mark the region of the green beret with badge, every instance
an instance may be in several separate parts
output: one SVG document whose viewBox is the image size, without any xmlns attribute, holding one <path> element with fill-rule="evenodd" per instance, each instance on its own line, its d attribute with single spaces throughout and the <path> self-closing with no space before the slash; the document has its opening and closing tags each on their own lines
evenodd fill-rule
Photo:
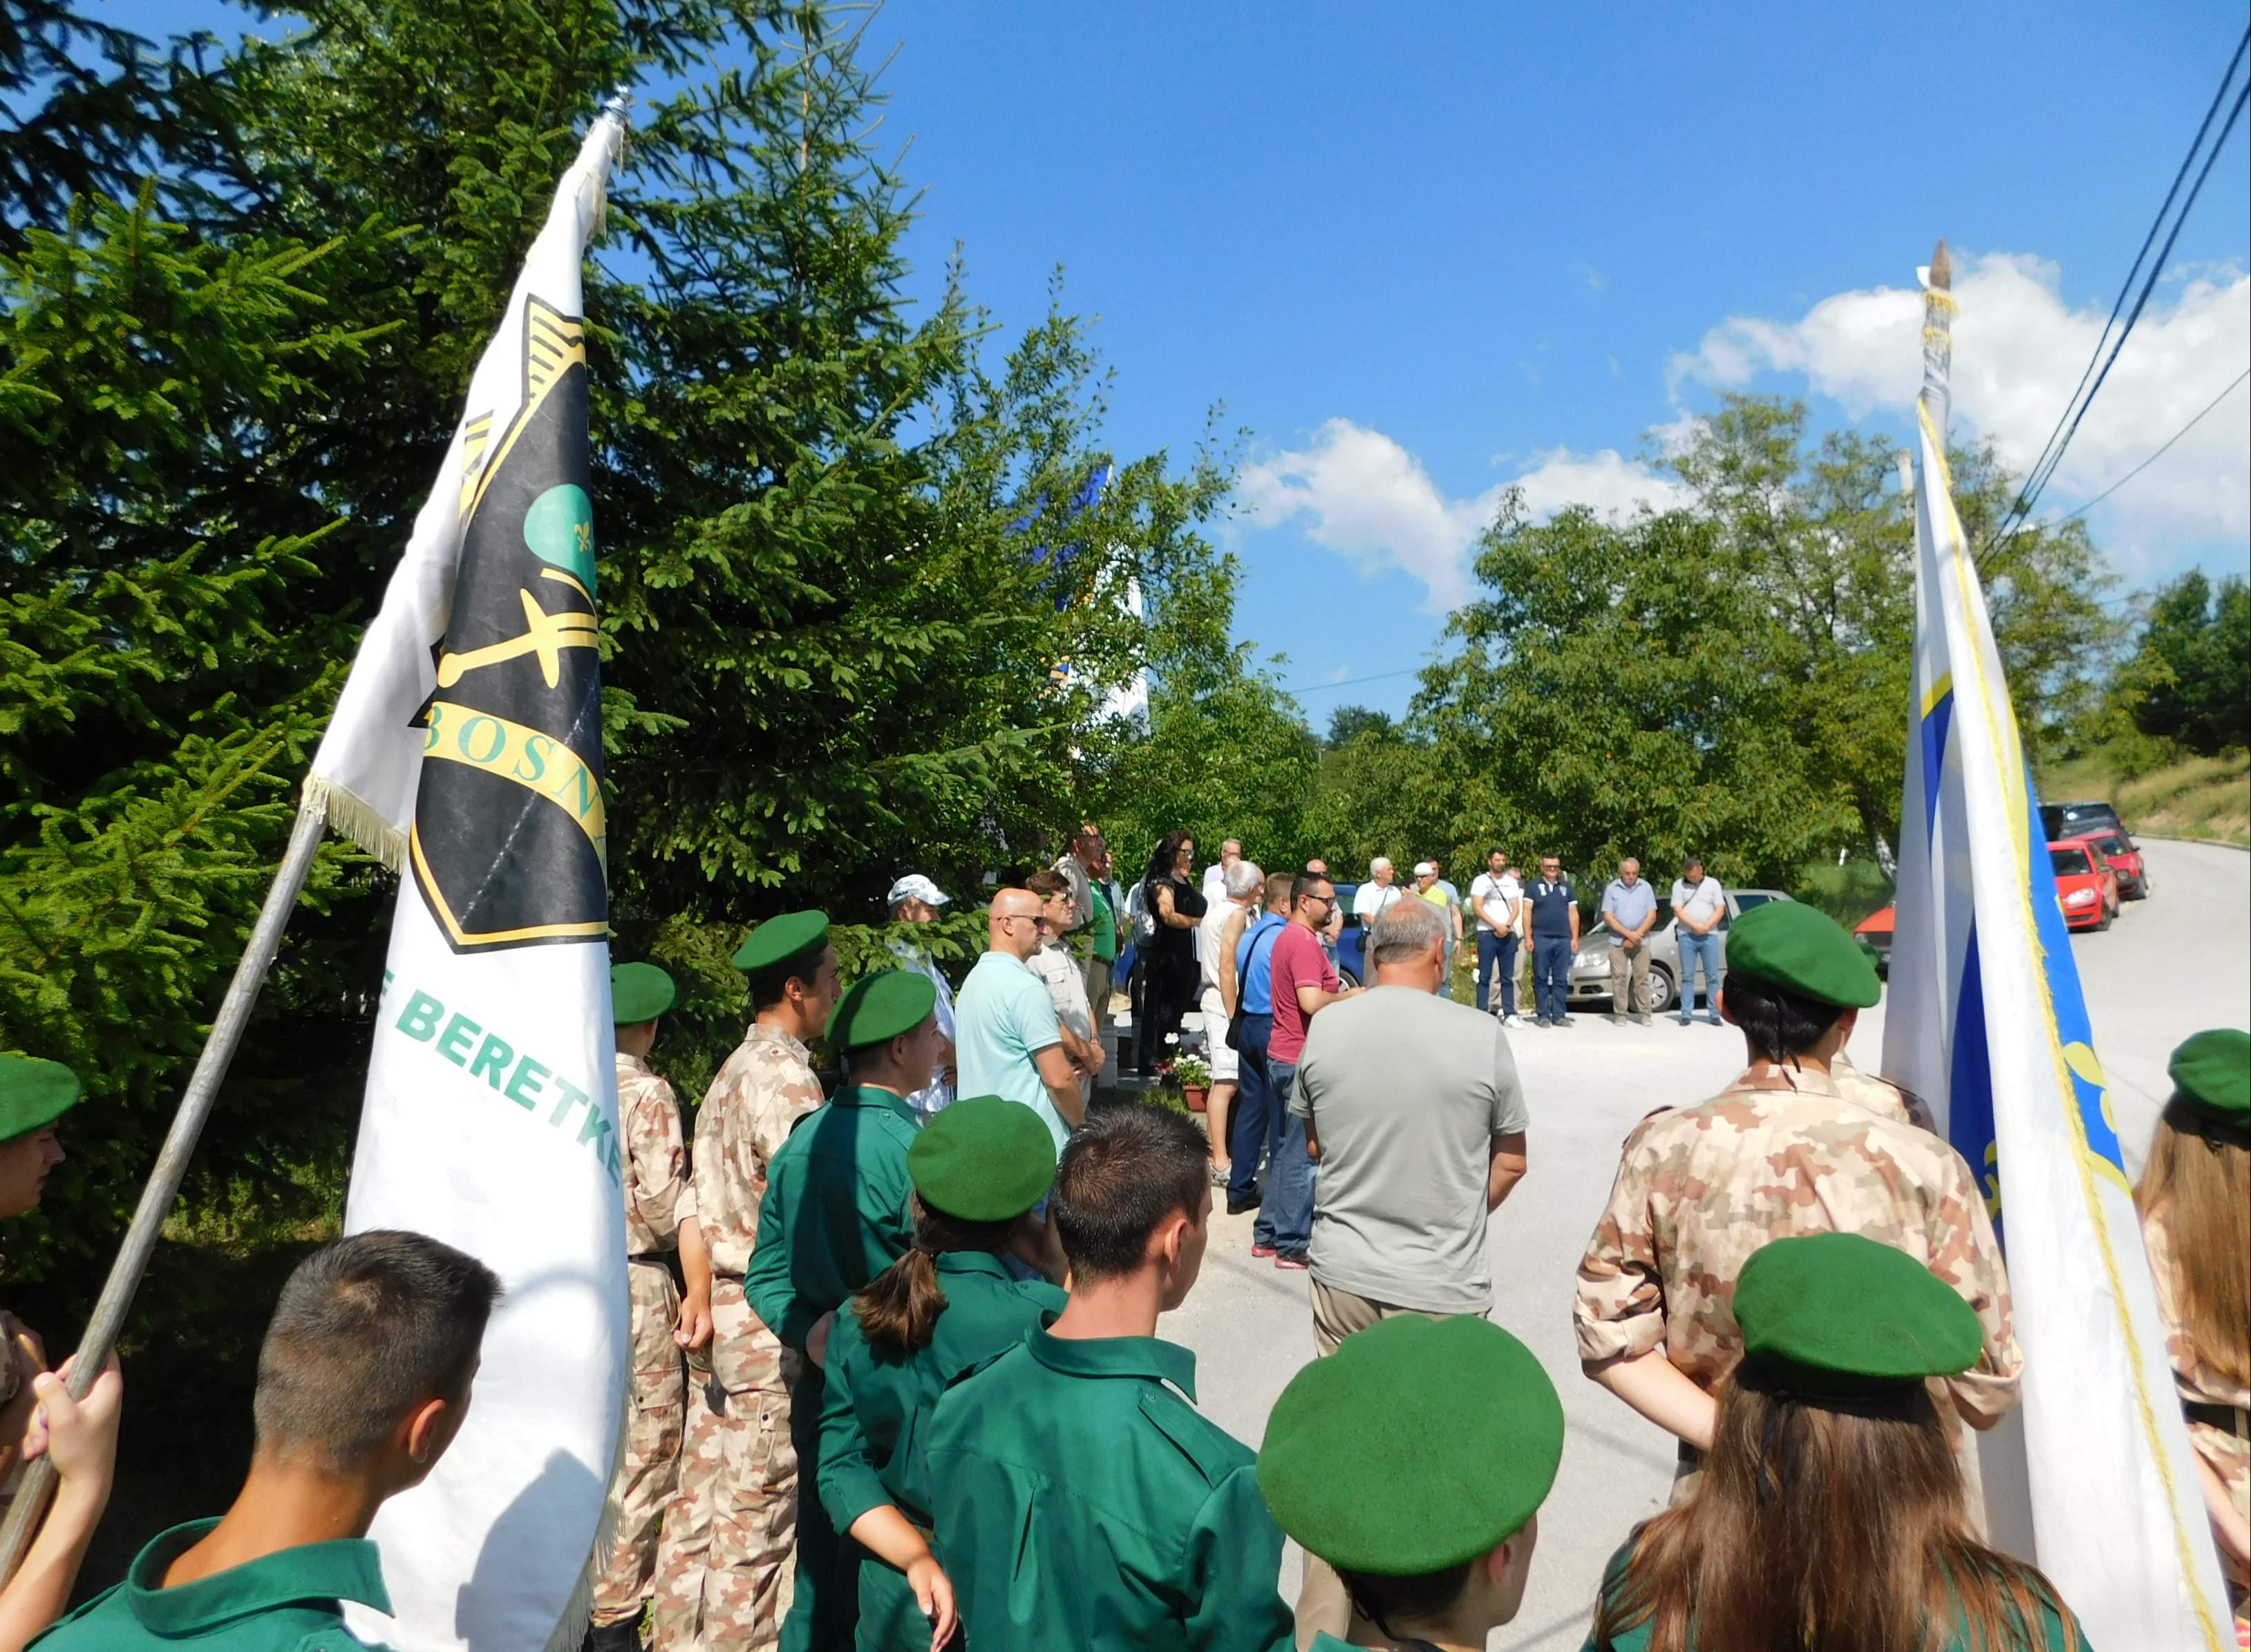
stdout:
<svg viewBox="0 0 2251 1652">
<path fill-rule="evenodd" d="M 2234 1029 L 2214 1029 L 2195 1034 L 2178 1047 L 2170 1059 L 2168 1071 L 2178 1095 L 2201 1114 L 2240 1128 L 2251 1119 L 2251 1033 Z"/>
<path fill-rule="evenodd" d="M 775 915 L 758 925 L 733 954 L 731 961 L 738 969 L 755 976 L 802 960 L 808 969 L 816 963 L 819 952 L 827 943 L 829 924 L 827 913 L 816 911 L 803 911 Z"/>
<path fill-rule="evenodd" d="M 1732 1304 L 1749 1363 L 1795 1398 L 1817 1404 L 1824 1398 L 1848 1399 L 1966 1371 L 1977 1364 L 1983 1348 L 1983 1329 L 1975 1311 L 1961 1295 L 1913 1255 L 1857 1233 L 1830 1232 L 1775 1239 L 1755 1252 L 1738 1274 Z"/>
<path fill-rule="evenodd" d="M 1257 1465 L 1257 1485 L 1278 1525 L 1309 1551 L 1343 1571 L 1389 1577 L 1419 1577 L 1458 1565 L 1489 1552 L 1529 1522 L 1554 1484 L 1562 1451 L 1564 1420 L 1559 1396 L 1537 1358 L 1520 1340 L 1488 1320 L 1467 1315 L 1436 1321 L 1411 1315 L 1392 1317 L 1346 1338 L 1334 1353 L 1299 1370 L 1273 1406 Z"/>
<path fill-rule="evenodd" d="M 50 1126 L 81 1100 L 82 1086 L 71 1068 L 53 1061 L 17 1054 L 0 1055 L 0 1142 L 10 1141 Z"/>
<path fill-rule="evenodd" d="M 1804 903 L 1777 899 L 1761 905 L 1735 920 L 1725 942 L 1728 973 L 1747 976 L 1815 1001 L 1839 1008 L 1864 1009 L 1878 1003 L 1881 995 L 1880 982 L 1867 955 L 1845 929 L 1827 915 Z"/>
<path fill-rule="evenodd" d="M 645 961 L 613 965 L 611 972 L 614 1025 L 628 1026 L 655 1020 L 668 1013 L 677 1001 L 677 988 L 671 975 L 660 967 Z"/>
<path fill-rule="evenodd" d="M 920 1025 L 936 1009 L 936 986 L 929 976 L 918 970 L 887 969 L 861 978 L 841 996 L 829 1016 L 825 1036 L 832 1048 L 848 1051 L 883 1044 Z"/>
<path fill-rule="evenodd" d="M 928 1207 L 965 1222 L 1006 1222 L 1031 1211 L 1049 1190 L 1056 1173 L 1056 1153 L 1048 1126 L 1029 1107 L 995 1094 L 957 1100 L 923 1127 L 907 1153 L 908 1170 L 916 1191 Z"/>
</svg>

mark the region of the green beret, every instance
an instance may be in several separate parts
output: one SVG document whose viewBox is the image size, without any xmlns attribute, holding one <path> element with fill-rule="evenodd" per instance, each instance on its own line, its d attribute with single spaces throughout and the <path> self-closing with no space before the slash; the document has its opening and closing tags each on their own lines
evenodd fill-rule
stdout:
<svg viewBox="0 0 2251 1652">
<path fill-rule="evenodd" d="M 799 958 L 801 954 L 816 952 L 826 944 L 829 925 L 828 915 L 816 910 L 782 913 L 764 921 L 755 927 L 731 959 L 735 968 L 754 975 Z"/>
<path fill-rule="evenodd" d="M 907 1162 L 913 1187 L 928 1207 L 967 1222 L 1006 1222 L 1031 1210 L 1049 1192 L 1056 1174 L 1056 1155 L 1051 1135 L 1040 1115 L 1022 1103 L 993 1094 L 956 1100 L 923 1127 L 907 1152 Z"/>
<path fill-rule="evenodd" d="M 1804 1395 L 1844 1397 L 1965 1371 L 1977 1363 L 1984 1335 L 1977 1314 L 1957 1292 L 1906 1253 L 1853 1232 L 1830 1232 L 1773 1240 L 1755 1252 L 1738 1274 L 1733 1304 L 1747 1358 L 1761 1361 Z"/>
<path fill-rule="evenodd" d="M 66 1065 L 17 1054 L 0 1055 L 0 1142 L 9 1141 L 50 1126 L 80 1100 L 83 1089 L 76 1074 Z"/>
<path fill-rule="evenodd" d="M 834 1049 L 850 1050 L 882 1044 L 915 1029 L 935 1011 L 937 989 L 931 978 L 919 970 L 895 969 L 880 970 L 856 982 L 841 996 L 831 1012 L 826 1029 L 826 1039 Z"/>
<path fill-rule="evenodd" d="M 2251 1114 L 2251 1033 L 2232 1029 L 2218 1029 L 2198 1032 L 2178 1047 L 2170 1059 L 2168 1072 L 2178 1093 L 2201 1112 L 2241 1125 Z"/>
<path fill-rule="evenodd" d="M 632 962 L 611 967 L 614 1024 L 624 1026 L 655 1020 L 670 1010 L 677 1000 L 677 989 L 672 976 L 661 968 L 648 962 Z"/>
<path fill-rule="evenodd" d="M 1865 1009 L 1878 1003 L 1882 990 L 1874 968 L 1853 937 L 1829 916 L 1802 902 L 1770 900 L 1735 920 L 1727 936 L 1724 951 L 1727 972 L 1742 974 L 1821 1003 L 1842 1008 Z"/>
<path fill-rule="evenodd" d="M 1440 1571 L 1487 1553 L 1527 1523 L 1554 1485 L 1563 1445 L 1564 1419 L 1557 1392 L 1535 1357 L 1520 1341 L 1491 1322 L 1470 1315 L 1439 1320 L 1401 1315 L 1348 1336 L 1333 1354 L 1303 1367 L 1284 1390 L 1269 1419 L 1256 1470 L 1259 1489 L 1277 1524 L 1310 1552 L 1347 1571 L 1407 1578 Z"/>
</svg>

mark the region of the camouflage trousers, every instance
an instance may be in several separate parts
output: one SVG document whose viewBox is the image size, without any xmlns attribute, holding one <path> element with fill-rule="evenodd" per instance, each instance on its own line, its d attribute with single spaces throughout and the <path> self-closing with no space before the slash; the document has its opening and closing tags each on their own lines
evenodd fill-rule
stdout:
<svg viewBox="0 0 2251 1652">
<path fill-rule="evenodd" d="M 619 1510 L 615 1536 L 593 1595 L 592 1619 L 596 1625 L 637 1620 L 649 1598 L 655 1572 L 659 1529 L 676 1482 L 683 1433 L 685 1392 L 683 1357 L 674 1338 L 680 1297 L 670 1271 L 661 1264 L 635 1260 L 627 1266 L 634 1364 L 624 1453 L 610 1496 Z"/>
<path fill-rule="evenodd" d="M 677 1481 L 658 1546 L 650 1642 L 655 1652 L 773 1652 L 791 1602 L 799 1464 L 790 1430 L 790 1406 L 780 1351 L 746 1308 L 738 1280 L 721 1278 L 713 1291 L 714 1339 L 710 1367 L 689 1362 L 687 1428 Z"/>
</svg>

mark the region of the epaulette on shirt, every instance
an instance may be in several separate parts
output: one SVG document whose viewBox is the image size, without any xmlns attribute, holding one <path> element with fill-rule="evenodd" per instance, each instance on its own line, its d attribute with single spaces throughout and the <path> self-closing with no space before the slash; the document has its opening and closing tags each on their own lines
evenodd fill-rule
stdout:
<svg viewBox="0 0 2251 1652">
<path fill-rule="evenodd" d="M 1247 1447 L 1204 1416 L 1190 1401 L 1161 1383 L 1144 1382 L 1139 1398 L 1139 1413 L 1197 1468 L 1209 1486 L 1216 1487 L 1256 1461 Z"/>
</svg>

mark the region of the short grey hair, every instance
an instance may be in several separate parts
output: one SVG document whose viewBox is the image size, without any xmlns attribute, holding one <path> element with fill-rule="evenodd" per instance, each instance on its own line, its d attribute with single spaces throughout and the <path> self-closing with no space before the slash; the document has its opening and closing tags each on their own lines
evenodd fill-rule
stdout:
<svg viewBox="0 0 2251 1652">
<path fill-rule="evenodd" d="M 1225 892 L 1230 899 L 1239 900 L 1253 895 L 1263 888 L 1264 874 L 1259 867 L 1246 860 L 1238 860 L 1228 868 L 1223 879 Z"/>
<path fill-rule="evenodd" d="M 1375 967 L 1410 962 L 1427 955 L 1434 947 L 1442 945 L 1446 934 L 1446 914 L 1434 903 L 1418 898 L 1397 901 L 1382 913 L 1375 925 L 1371 954 Z"/>
<path fill-rule="evenodd" d="M 1377 856 L 1371 860 L 1369 868 L 1371 876 L 1381 870 L 1394 869 L 1394 864 L 1388 857 Z"/>
</svg>

